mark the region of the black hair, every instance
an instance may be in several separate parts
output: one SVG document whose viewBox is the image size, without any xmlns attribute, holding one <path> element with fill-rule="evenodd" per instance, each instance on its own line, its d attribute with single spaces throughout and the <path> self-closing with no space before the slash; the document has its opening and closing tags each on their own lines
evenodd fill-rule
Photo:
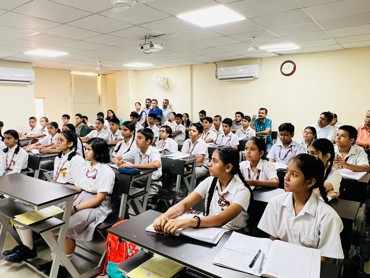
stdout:
<svg viewBox="0 0 370 278">
<path fill-rule="evenodd" d="M 319 115 L 324 115 L 328 122 L 331 122 L 333 119 L 333 114 L 329 111 L 325 111 L 327 112 L 323 112 Z"/>
<path fill-rule="evenodd" d="M 215 115 L 214 118 L 219 118 L 220 120 L 221 122 L 222 120 L 222 116 L 220 115 Z"/>
<path fill-rule="evenodd" d="M 150 98 L 146 98 L 145 102 L 147 100 L 151 101 L 151 99 Z"/>
<path fill-rule="evenodd" d="M 258 109 L 260 110 L 264 110 L 266 114 L 268 114 L 268 110 L 265 108 L 262 107 Z"/>
<path fill-rule="evenodd" d="M 149 113 L 151 114 L 148 114 L 148 118 L 153 118 L 155 120 L 157 117 L 157 115 L 153 113 Z"/>
<path fill-rule="evenodd" d="M 63 125 L 66 126 L 70 131 L 75 132 L 75 126 L 73 124 L 69 123 Z"/>
<path fill-rule="evenodd" d="M 124 126 L 128 128 L 132 133 L 132 131 L 134 132 L 132 136 L 133 140 L 132 140 L 130 145 L 128 149 L 127 149 L 125 153 L 127 153 L 131 148 L 135 140 L 134 141 L 135 136 L 136 126 L 134 122 L 130 121 L 126 121 L 122 123 L 122 126 Z M 120 149 L 122 145 L 122 144 L 123 143 L 119 144 L 117 149 L 113 150 L 116 152 L 118 152 Z"/>
<path fill-rule="evenodd" d="M 204 129 L 202 124 L 200 123 L 194 123 L 190 125 L 196 127 L 197 131 L 201 134 L 203 133 Z"/>
<path fill-rule="evenodd" d="M 114 111 L 110 109 L 108 110 L 107 111 L 107 115 L 106 120 L 108 120 L 109 122 L 110 119 L 117 118 L 117 117 Z M 112 112 L 113 116 L 110 118 L 109 119 L 108 113 L 109 111 Z"/>
<path fill-rule="evenodd" d="M 325 138 L 320 138 L 318 139 L 313 141 L 311 145 L 316 151 L 320 151 L 323 155 L 325 155 L 329 153 L 331 156 L 329 160 L 328 168 L 326 169 L 324 179 L 325 180 L 327 179 L 329 174 L 330 174 L 333 164 L 335 156 L 335 153 L 333 143 L 329 140 Z"/>
<path fill-rule="evenodd" d="M 141 103 L 139 102 L 135 102 L 135 105 L 138 104 L 141 106 Z"/>
<path fill-rule="evenodd" d="M 15 130 L 8 130 L 4 132 L 4 135 L 8 135 L 12 136 L 16 141 L 17 139 L 17 146 L 15 150 L 15 154 L 19 154 L 18 153 L 20 149 L 20 144 L 19 135 L 17 131 Z M 3 153 L 7 153 L 9 150 L 9 149 L 7 146 L 3 151 L 5 152 Z"/>
<path fill-rule="evenodd" d="M 158 100 L 156 99 L 152 99 L 151 102 L 153 102 L 153 101 L 157 103 L 158 105 Z"/>
<path fill-rule="evenodd" d="M 84 115 L 83 114 L 83 119 L 87 121 L 88 121 L 88 116 Z"/>
<path fill-rule="evenodd" d="M 30 118 L 29 116 L 29 120 L 33 120 L 37 121 L 37 118 L 35 116 L 31 116 Z"/>
<path fill-rule="evenodd" d="M 102 124 L 104 125 L 104 119 L 102 118 L 97 118 L 96 121 L 98 121 Z"/>
<path fill-rule="evenodd" d="M 67 130 L 69 131 L 62 131 L 60 134 L 64 136 L 66 139 L 68 144 L 69 143 L 73 143 L 72 147 L 70 147 L 70 151 L 71 149 L 72 151 L 68 156 L 67 160 L 70 161 L 77 153 L 78 139 L 78 135 L 73 131 Z M 62 156 L 63 152 L 60 152 L 58 155 L 59 159 Z"/>
<path fill-rule="evenodd" d="M 242 118 L 245 120 L 249 122 L 251 122 L 251 117 L 247 115 L 246 115 Z"/>
<path fill-rule="evenodd" d="M 206 116 L 207 115 L 205 110 L 201 110 L 197 113 L 200 114 L 202 114 Z"/>
<path fill-rule="evenodd" d="M 3 137 L 1 129 L 4 127 L 4 122 L 2 121 L 0 121 L 0 136 L 1 140 L 4 140 L 4 137 Z"/>
<path fill-rule="evenodd" d="M 97 114 L 97 118 L 98 117 L 104 118 L 104 113 L 102 112 L 98 112 Z"/>
<path fill-rule="evenodd" d="M 156 119 L 160 124 L 161 120 L 161 117 L 156 116 L 158 117 Z"/>
<path fill-rule="evenodd" d="M 266 159 L 266 154 L 267 156 L 266 149 L 266 144 L 264 138 L 261 138 L 259 137 L 254 136 L 250 138 L 249 141 L 253 141 L 257 147 L 259 151 L 263 151 L 262 159 Z"/>
<path fill-rule="evenodd" d="M 44 116 L 39 119 L 43 119 L 41 118 L 45 119 L 46 123 L 49 123 L 49 119 L 46 117 Z"/>
<path fill-rule="evenodd" d="M 67 118 L 69 120 L 70 119 L 70 115 L 66 114 L 64 114 L 63 113 L 62 118 Z"/>
<path fill-rule="evenodd" d="M 50 125 L 54 127 L 56 130 L 57 128 L 57 133 L 61 133 L 60 132 L 59 126 L 57 122 L 49 122 L 48 125 Z"/>
<path fill-rule="evenodd" d="M 78 113 L 74 115 L 76 116 L 74 117 L 78 117 L 81 118 L 83 123 L 86 124 L 87 123 L 82 114 Z"/>
<path fill-rule="evenodd" d="M 278 130 L 279 132 L 286 131 L 293 135 L 294 133 L 294 129 L 295 131 L 294 125 L 290 123 L 284 123 L 280 125 L 279 124 Z"/>
<path fill-rule="evenodd" d="M 105 140 L 101 138 L 96 137 L 88 140 L 87 144 L 91 145 L 92 149 L 94 153 L 94 158 L 97 162 L 102 163 L 109 163 L 110 161 L 110 157 L 109 152 L 108 145 Z"/>
<path fill-rule="evenodd" d="M 137 133 L 141 133 L 145 138 L 145 140 L 150 140 L 150 144 L 152 143 L 154 136 L 154 135 L 153 131 L 149 128 L 144 128 L 139 130 L 138 129 Z"/>
<path fill-rule="evenodd" d="M 339 130 L 343 130 L 348 132 L 349 136 L 349 139 L 355 139 L 355 140 L 357 139 L 357 135 L 358 133 L 356 128 L 350 125 L 343 125 L 339 127 Z"/>
<path fill-rule="evenodd" d="M 316 181 L 314 185 L 310 189 L 310 193 L 314 188 L 319 188 L 320 193 L 325 202 L 330 205 L 327 197 L 327 193 L 324 184 L 324 175 L 325 169 L 324 165 L 322 161 L 306 153 L 302 153 L 292 157 L 290 161 L 296 161 L 298 167 L 304 175 L 305 180 L 315 179 Z"/>
<path fill-rule="evenodd" d="M 175 118 L 180 118 L 182 121 L 183 114 L 179 113 L 176 113 L 175 116 Z"/>
<path fill-rule="evenodd" d="M 114 123 L 118 125 L 120 124 L 120 120 L 118 118 L 112 117 L 113 118 L 109 119 L 109 123 L 110 122 Z"/>
<path fill-rule="evenodd" d="M 135 118 L 139 118 L 139 114 L 135 111 L 132 111 L 129 116 Z"/>
<path fill-rule="evenodd" d="M 304 130 L 309 129 L 310 129 L 313 134 L 314 137 L 313 138 L 314 140 L 317 139 L 317 132 L 315 127 L 311 126 L 308 126 L 304 128 Z"/>
<path fill-rule="evenodd" d="M 337 114 L 336 113 L 332 113 L 333 117 L 334 120 L 334 118 L 337 119 Z"/>
<path fill-rule="evenodd" d="M 163 128 L 164 128 L 167 134 L 169 134 L 169 136 L 170 138 L 172 134 L 172 130 L 171 127 L 167 126 L 169 125 L 164 125 L 160 127 Z"/>
<path fill-rule="evenodd" d="M 222 124 L 226 124 L 230 126 L 231 128 L 232 124 L 232 119 L 230 118 L 224 118 L 226 119 L 222 120 Z"/>
<path fill-rule="evenodd" d="M 234 113 L 236 114 L 234 115 L 239 115 L 243 118 L 244 117 L 244 113 L 243 113 L 239 111 L 238 111 Z"/>
<path fill-rule="evenodd" d="M 203 118 L 202 121 L 202 122 L 206 120 L 207 121 L 211 124 L 213 123 L 213 119 L 210 117 L 207 116 Z"/>
</svg>

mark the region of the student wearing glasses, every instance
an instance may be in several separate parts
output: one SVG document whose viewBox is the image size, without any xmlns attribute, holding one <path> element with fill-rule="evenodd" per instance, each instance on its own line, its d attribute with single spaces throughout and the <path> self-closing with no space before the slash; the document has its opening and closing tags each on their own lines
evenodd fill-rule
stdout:
<svg viewBox="0 0 370 278">
<path fill-rule="evenodd" d="M 294 156 L 301 153 L 306 153 L 304 146 L 292 140 L 294 133 L 294 126 L 290 123 L 283 123 L 278 127 L 279 135 L 280 142 L 273 145 L 267 156 L 270 162 L 279 162 L 288 165 L 289 160 Z"/>
<path fill-rule="evenodd" d="M 172 130 L 170 126 L 165 125 L 160 127 L 159 134 L 160 140 L 156 142 L 156 147 L 159 151 L 160 152 L 166 152 L 173 153 L 178 151 L 178 143 L 171 138 Z"/>
<path fill-rule="evenodd" d="M 214 151 L 211 162 L 209 164 L 210 173 L 212 177 L 209 177 L 202 182 L 184 199 L 170 208 L 163 214 L 154 220 L 153 226 L 156 231 L 166 234 L 174 234 L 177 229 L 189 227 L 197 228 L 202 227 L 222 227 L 235 230 L 245 227 L 248 217 L 247 212 L 251 196 L 251 190 L 244 180 L 240 172 L 239 165 L 239 152 L 231 147 L 224 147 Z M 189 219 L 175 220 L 174 218 L 184 213 L 203 199 L 205 199 L 206 215 L 202 217 L 197 217 Z"/>
</svg>

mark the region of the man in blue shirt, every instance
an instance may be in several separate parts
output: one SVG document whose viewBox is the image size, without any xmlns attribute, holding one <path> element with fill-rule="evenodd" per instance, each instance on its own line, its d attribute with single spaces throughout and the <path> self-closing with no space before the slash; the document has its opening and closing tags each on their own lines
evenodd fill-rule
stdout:
<svg viewBox="0 0 370 278">
<path fill-rule="evenodd" d="M 158 107 L 158 103 L 157 99 L 152 99 L 151 104 L 152 108 L 150 109 L 149 114 L 155 114 L 158 115 L 156 116 L 161 118 L 163 117 L 163 113 L 161 109 Z"/>
<path fill-rule="evenodd" d="M 272 138 L 271 134 L 272 128 L 272 120 L 268 118 L 267 117 L 268 110 L 265 108 L 260 108 L 258 112 L 258 119 L 256 119 L 257 115 L 253 115 L 252 119 L 252 123 L 251 127 L 256 131 L 256 135 L 257 137 L 261 136 L 266 137 L 266 148 L 267 153 L 268 153 L 272 146 Z"/>
</svg>

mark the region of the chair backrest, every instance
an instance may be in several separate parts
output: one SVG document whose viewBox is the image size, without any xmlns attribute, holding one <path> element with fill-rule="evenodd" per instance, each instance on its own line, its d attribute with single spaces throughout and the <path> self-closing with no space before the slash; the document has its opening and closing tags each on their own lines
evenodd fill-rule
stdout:
<svg viewBox="0 0 370 278">
<path fill-rule="evenodd" d="M 279 180 L 279 188 L 284 188 L 284 178 L 287 172 L 287 170 L 285 169 L 277 169 L 277 173 Z"/>
<path fill-rule="evenodd" d="M 362 182 L 355 180 L 347 179 L 343 178 L 341 182 L 340 189 L 340 193 L 339 198 L 342 199 L 350 200 L 355 201 L 362 203 L 366 203 L 367 191 L 367 183 Z"/>
<path fill-rule="evenodd" d="M 162 171 L 165 172 L 172 174 L 179 175 L 183 175 L 185 171 L 185 167 L 186 161 L 184 160 L 174 159 L 163 157 L 162 156 L 161 161 Z"/>
<path fill-rule="evenodd" d="M 29 155 L 28 158 L 28 162 L 27 166 L 28 168 L 33 170 L 35 171 L 39 169 L 41 158 L 39 155 Z"/>
<path fill-rule="evenodd" d="M 211 158 L 213 153 L 217 148 L 218 147 L 210 147 L 209 145 L 208 150 L 209 158 Z"/>
<path fill-rule="evenodd" d="M 245 151 L 245 147 L 247 142 L 249 141 L 247 140 L 243 139 L 245 140 L 239 140 L 238 151 Z"/>
</svg>

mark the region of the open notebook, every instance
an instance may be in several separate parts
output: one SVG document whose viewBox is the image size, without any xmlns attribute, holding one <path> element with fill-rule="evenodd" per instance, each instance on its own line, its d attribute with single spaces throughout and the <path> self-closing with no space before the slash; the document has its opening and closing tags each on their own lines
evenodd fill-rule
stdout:
<svg viewBox="0 0 370 278">
<path fill-rule="evenodd" d="M 35 223 L 46 219 L 57 215 L 64 212 L 64 210 L 59 207 L 55 206 L 50 206 L 43 209 L 37 210 L 33 210 L 17 215 L 14 216 L 17 221 L 26 225 L 30 225 Z"/>
<path fill-rule="evenodd" d="M 223 228 L 213 228 L 215 227 L 207 228 L 193 228 L 187 227 L 189 228 L 182 229 L 178 229 L 175 234 L 177 237 L 181 234 L 204 242 L 215 244 L 217 244 L 225 232 L 229 231 L 228 230 Z M 175 218 L 178 219 L 185 219 L 192 218 L 197 214 L 192 214 L 186 213 L 184 214 L 179 216 Z M 152 224 L 146 228 L 146 231 L 152 232 L 156 232 L 154 229 Z"/>
<path fill-rule="evenodd" d="M 273 241 L 267 238 L 257 238 L 244 235 L 239 233 L 234 232 L 214 259 L 213 264 L 240 271 L 260 276 L 268 277 L 303 278 L 316 278 L 320 277 L 320 270 L 321 262 L 320 251 L 317 249 L 308 248 L 278 240 Z"/>
</svg>

